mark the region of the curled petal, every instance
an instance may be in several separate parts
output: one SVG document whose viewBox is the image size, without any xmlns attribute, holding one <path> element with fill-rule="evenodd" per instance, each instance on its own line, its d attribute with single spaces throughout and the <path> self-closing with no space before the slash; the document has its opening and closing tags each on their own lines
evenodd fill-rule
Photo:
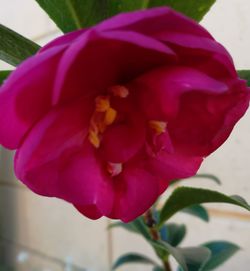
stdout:
<svg viewBox="0 0 250 271">
<path fill-rule="evenodd" d="M 69 47 L 61 60 L 56 80 L 55 89 L 53 100 L 54 104 L 81 96 L 90 96 L 94 97 L 103 93 L 112 85 L 116 85 L 122 82 L 130 80 L 140 74 L 166 62 L 173 62 L 176 56 L 174 52 L 157 40 L 135 33 L 126 32 L 126 35 L 119 31 L 107 32 L 100 32 L 90 29 Z"/>
<path fill-rule="evenodd" d="M 125 169 L 123 173 L 115 180 L 114 185 L 115 192 L 116 196 L 114 203 L 112 212 L 108 217 L 114 218 L 118 218 L 126 223 L 131 221 L 137 217 L 143 214 L 155 201 L 160 194 L 160 183 L 158 179 L 152 175 L 145 169 L 137 167 L 131 167 Z"/>
<path fill-rule="evenodd" d="M 41 54 L 39 54 L 32 57 L 23 62 L 10 76 L 0 88 L 0 99 L 1 103 L 0 110 L 0 143 L 6 147 L 12 149 L 17 149 L 24 136 L 34 123 L 40 119 L 43 115 L 47 113 L 51 105 L 52 89 L 58 63 L 65 47 L 58 47 Z"/>
<path fill-rule="evenodd" d="M 159 33 L 164 33 L 169 31 L 173 31 L 187 33 L 212 38 L 210 34 L 202 27 L 192 20 L 181 14 L 169 8 L 165 7 L 159 7 L 146 10 L 143 10 L 120 14 L 109 19 L 97 25 L 97 29 L 103 31 L 118 30 L 127 30 L 137 32 L 151 36 L 155 37 Z"/>
</svg>

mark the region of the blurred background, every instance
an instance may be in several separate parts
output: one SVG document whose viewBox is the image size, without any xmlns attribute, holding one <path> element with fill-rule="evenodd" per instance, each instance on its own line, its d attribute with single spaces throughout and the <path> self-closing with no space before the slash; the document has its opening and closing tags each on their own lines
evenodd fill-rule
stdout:
<svg viewBox="0 0 250 271">
<path fill-rule="evenodd" d="M 111 263 L 120 255 L 128 251 L 143 252 L 153 257 L 153 253 L 144 241 L 137 237 L 120 229 L 106 231 L 110 221 L 103 219 L 93 222 L 83 217 L 69 205 L 60 200 L 41 197 L 32 193 L 16 180 L 13 174 L 12 163 L 13 153 L 7 151 L 2 148 L 0 152 L 0 264 L 7 266 L 0 271 L 20 270 L 25 271 L 85 271 L 105 271 L 110 270 Z M 183 245 L 197 245 L 205 241 L 225 239 L 239 244 L 243 249 L 227 263 L 218 269 L 219 271 L 242 270 L 249 270 L 250 262 L 250 215 L 237 207 L 212 204 L 208 205 L 210 214 L 212 218 L 209 224 L 184 214 L 180 214 L 172 218 L 171 221 L 188 224 L 188 235 Z M 195 179 L 183 183 L 189 185 L 214 189 L 229 195 L 238 194 L 250 201 L 250 111 L 240 122 L 227 142 L 214 154 L 205 161 L 199 172 L 214 174 L 222 180 L 222 186 L 218 186 L 211 181 Z M 250 0 L 217 0 L 216 4 L 203 20 L 202 24 L 226 47 L 233 56 L 237 69 L 250 69 Z M 0 23 L 5 25 L 42 45 L 53 38 L 61 34 L 47 16 L 38 6 L 34 0 L 0 0 Z M 138 265 L 131 265 L 119 270 L 147 271 L 146 267 Z M 0 70 L 11 67 L 0 61 Z"/>
</svg>

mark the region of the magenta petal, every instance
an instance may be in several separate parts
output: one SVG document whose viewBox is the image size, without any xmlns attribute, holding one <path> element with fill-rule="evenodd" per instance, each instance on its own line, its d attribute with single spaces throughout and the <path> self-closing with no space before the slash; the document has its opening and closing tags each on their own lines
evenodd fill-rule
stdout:
<svg viewBox="0 0 250 271">
<path fill-rule="evenodd" d="M 173 63 L 176 54 L 171 50 L 158 41 L 149 37 L 134 33 L 123 33 L 119 31 L 107 32 L 101 33 L 91 29 L 84 34 L 68 48 L 61 60 L 58 73 L 53 100 L 55 104 L 61 101 L 66 101 L 81 96 L 95 96 L 106 91 L 107 88 L 119 82 L 125 82 L 136 76 L 157 66 L 167 62 Z"/>
<path fill-rule="evenodd" d="M 68 46 L 72 44 L 72 43 L 76 41 L 76 39 L 82 35 L 82 34 L 88 30 L 89 29 L 82 29 L 80 30 L 79 30 L 67 33 L 53 40 L 44 46 L 43 46 L 39 52 L 40 53 L 44 52 L 44 51 L 52 48 L 58 46 L 63 46 L 61 45 Z"/>
<path fill-rule="evenodd" d="M 150 36 L 154 36 L 162 32 L 174 31 L 188 33 L 201 36 L 208 37 L 212 38 L 210 34 L 202 27 L 192 20 L 185 16 L 169 8 L 165 7 L 158 7 L 154 8 L 126 13 L 123 13 L 106 20 L 95 27 L 99 30 L 107 31 L 119 29 L 120 30 L 129 30 L 149 35 Z"/>
<path fill-rule="evenodd" d="M 156 120 L 167 119 L 174 117 L 177 113 L 179 109 L 180 97 L 185 93 L 195 91 L 203 93 L 220 94 L 225 92 L 228 90 L 228 86 L 223 82 L 216 80 L 201 72 L 195 69 L 184 67 L 176 67 L 172 68 L 161 68 L 148 73 L 135 80 L 130 87 L 134 87 L 138 91 L 139 101 L 143 110 L 149 119 Z"/>
<path fill-rule="evenodd" d="M 60 175 L 61 169 L 70 157 L 81 148 L 82 145 L 87 133 L 90 115 L 92 108 L 88 104 L 84 105 L 81 100 L 76 103 L 57 109 L 53 110 L 34 126 L 27 136 L 18 150 L 15 157 L 15 172 L 18 178 L 30 188 L 37 193 L 49 196 L 58 196 L 59 190 Z"/>
<path fill-rule="evenodd" d="M 156 156 L 149 159 L 146 163 L 146 165 L 149 171 L 156 176 L 166 182 L 177 179 L 190 177 L 196 174 L 203 160 L 203 157 L 194 157 L 186 156 L 176 152 L 171 154 L 166 152 L 162 152 Z"/>
<path fill-rule="evenodd" d="M 86 143 L 82 150 L 72 157 L 65 168 L 62 168 L 61 176 L 60 191 L 60 197 L 68 201 L 73 203 L 77 206 L 82 206 L 82 208 L 89 206 L 96 206 L 96 211 L 98 210 L 101 214 L 106 215 L 110 213 L 113 205 L 114 195 L 111 180 L 105 171 L 104 173 L 101 163 L 97 159 L 95 155 L 93 147 Z"/>
<path fill-rule="evenodd" d="M 168 129 L 174 145 L 179 151 L 188 155 L 207 156 L 222 144 L 226 139 L 239 119 L 244 115 L 249 103 L 249 91 L 246 87 L 245 82 L 239 81 L 235 81 L 232 85 L 228 84 L 231 87 L 229 91 L 220 95 L 209 95 L 195 92 L 189 93 L 182 98 L 180 109 L 177 117 L 173 121 L 169 122 Z"/>
<path fill-rule="evenodd" d="M 112 218 L 118 218 L 126 223 L 131 221 L 137 217 L 143 214 L 146 210 L 150 208 L 160 194 L 159 182 L 157 178 L 150 174 L 147 170 L 135 166 L 130 168 L 126 168 L 122 174 L 117 179 L 114 184 L 117 197 L 114 203 L 113 210 L 109 216 Z"/>
<path fill-rule="evenodd" d="M 41 54 L 35 55 L 22 63 L 10 76 L 2 86 L 0 89 L 0 124 L 1 128 L 0 133 L 0 143 L 6 147 L 12 149 L 16 149 L 19 145 L 23 137 L 33 124 L 45 114 L 49 109 L 51 105 L 51 97 L 53 84 L 58 62 L 63 52 L 64 47 L 58 47 Z"/>
<path fill-rule="evenodd" d="M 74 205 L 77 210 L 82 214 L 87 217 L 94 220 L 98 219 L 103 216 L 103 215 L 96 206 L 97 205 L 93 204 L 91 205 L 83 205 L 85 206 Z"/>
</svg>

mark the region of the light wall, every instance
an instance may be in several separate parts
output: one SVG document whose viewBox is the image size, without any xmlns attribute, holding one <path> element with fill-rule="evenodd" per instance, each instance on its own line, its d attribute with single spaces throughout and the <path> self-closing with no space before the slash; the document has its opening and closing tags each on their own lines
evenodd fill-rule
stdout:
<svg viewBox="0 0 250 271">
<path fill-rule="evenodd" d="M 106 228 L 109 222 L 105 219 L 94 222 L 86 219 L 79 214 L 68 204 L 56 199 L 42 198 L 32 193 L 17 182 L 12 173 L 11 153 L 1 149 L 0 170 L 1 174 L 0 191 L 0 261 L 6 254 L 7 249 L 12 251 L 13 255 L 7 255 L 14 260 L 18 254 L 19 270 L 27 270 L 27 265 L 21 263 L 29 251 L 33 264 L 41 268 L 40 270 L 70 270 L 63 264 L 66 262 L 75 264 L 75 268 L 83 267 L 87 270 L 105 271 L 110 270 L 110 264 L 114 258 L 127 251 L 133 250 L 153 255 L 148 245 L 138 238 L 121 230 L 107 232 Z M 238 194 L 250 200 L 250 158 L 250 114 L 247 114 L 237 126 L 229 140 L 214 154 L 206 160 L 199 172 L 212 173 L 220 177 L 223 182 L 223 186 L 219 187 L 211 182 L 202 180 L 195 180 L 185 183 L 219 190 L 229 194 Z M 190 228 L 185 245 L 196 245 L 211 239 L 227 239 L 238 243 L 243 249 L 237 256 L 218 270 L 222 271 L 241 270 L 248 270 L 250 263 L 250 240 L 249 236 L 250 224 L 250 216 L 240 209 L 226 206 L 221 207 L 215 204 L 209 206 L 212 217 L 211 224 L 206 224 L 186 215 L 178 215 L 172 220 L 181 223 L 188 223 Z M 211 11 L 201 23 L 231 52 L 237 68 L 250 68 L 250 56 L 249 52 L 250 44 L 250 0 L 218 0 Z M 38 7 L 34 0 L 0 0 L 0 22 L 41 44 L 59 34 L 55 26 Z M 143 266 L 131 266 L 120 270 L 143 271 L 149 270 Z M 0 62 L 0 69 L 6 68 L 9 66 Z"/>
</svg>

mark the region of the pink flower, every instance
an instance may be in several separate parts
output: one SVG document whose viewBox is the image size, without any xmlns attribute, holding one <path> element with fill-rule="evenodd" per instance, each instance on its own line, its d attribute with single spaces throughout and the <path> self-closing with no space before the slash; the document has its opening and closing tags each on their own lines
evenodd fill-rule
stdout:
<svg viewBox="0 0 250 271">
<path fill-rule="evenodd" d="M 41 195 L 61 198 L 71 203 L 84 215 L 93 219 L 103 216 L 120 219 L 126 222 L 133 220 L 147 210 L 173 179 L 189 177 L 195 174 L 204 158 L 219 147 L 227 138 L 238 120 L 243 116 L 249 104 L 249 90 L 244 81 L 238 78 L 230 55 L 206 30 L 190 19 L 168 8 L 156 8 L 118 15 L 91 28 L 69 33 L 49 43 L 39 53 L 22 63 L 3 85 L 0 92 L 0 143 L 10 149 L 17 149 L 15 159 L 15 172 L 17 177 L 32 190 Z"/>
</svg>

